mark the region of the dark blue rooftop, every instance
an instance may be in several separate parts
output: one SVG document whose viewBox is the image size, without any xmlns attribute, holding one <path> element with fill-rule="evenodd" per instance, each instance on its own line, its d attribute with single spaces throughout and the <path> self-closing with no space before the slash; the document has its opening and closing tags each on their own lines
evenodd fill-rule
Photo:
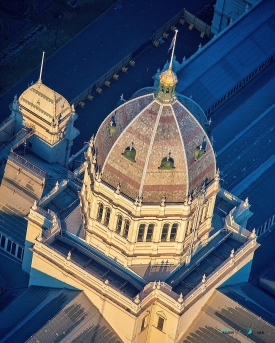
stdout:
<svg viewBox="0 0 275 343">
<path fill-rule="evenodd" d="M 243 79 L 275 53 L 275 46 L 273 42 L 275 33 L 275 8 L 273 0 L 266 0 L 261 2 L 252 9 L 242 19 L 232 23 L 230 29 L 226 29 L 219 35 L 211 40 L 207 46 L 199 53 L 193 56 L 190 61 L 177 73 L 178 77 L 177 92 L 187 96 L 192 95 L 193 100 L 197 102 L 205 110 L 221 98 L 239 82 Z"/>
</svg>

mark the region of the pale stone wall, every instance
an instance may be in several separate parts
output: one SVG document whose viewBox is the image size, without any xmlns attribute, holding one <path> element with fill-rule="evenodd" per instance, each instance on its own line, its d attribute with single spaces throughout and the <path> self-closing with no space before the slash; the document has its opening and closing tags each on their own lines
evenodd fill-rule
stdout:
<svg viewBox="0 0 275 343">
<path fill-rule="evenodd" d="M 120 194 L 119 190 L 113 190 L 105 184 L 96 180 L 92 174 L 93 173 L 92 166 L 90 167 L 88 162 L 84 177 L 84 184 L 81 193 L 81 205 L 82 211 L 86 216 L 86 223 L 85 238 L 87 243 L 95 247 L 111 258 L 116 258 L 118 262 L 126 266 L 137 264 L 155 264 L 160 263 L 164 260 L 171 264 L 175 265 L 184 261 L 187 251 L 188 245 L 193 241 L 195 252 L 207 244 L 209 233 L 211 230 L 212 219 L 216 195 L 219 189 L 218 180 L 214 180 L 205 190 L 205 195 L 200 202 L 196 199 L 189 203 L 181 204 L 168 204 L 162 203 L 158 206 L 154 204 L 145 204 L 145 205 L 134 203 L 129 199 Z M 169 224 L 168 237 L 165 241 L 161 241 L 161 237 L 164 224 Z M 146 241 L 146 235 L 150 224 L 154 224 L 154 229 L 151 241 Z M 173 223 L 178 225 L 177 233 L 175 239 L 169 240 Z M 123 231 L 126 219 L 130 221 L 128 236 L 124 238 Z M 142 239 L 138 240 L 139 226 L 145 224 L 145 231 Z M 110 209 L 110 219 L 107 226 L 104 222 L 107 209 Z M 119 233 L 117 230 L 119 216 L 122 216 L 122 225 Z M 98 218 L 99 205 L 102 204 L 103 208 L 100 220 Z M 192 229 L 196 228 L 195 240 L 192 234 Z M 91 178 L 94 179 L 93 187 L 90 187 Z"/>
<path fill-rule="evenodd" d="M 30 276 L 30 285 L 65 287 L 83 290 L 88 297 L 121 338 L 123 342 L 140 343 L 151 342 L 176 343 L 188 329 L 202 308 L 211 296 L 216 288 L 221 285 L 239 283 L 247 280 L 250 269 L 254 251 L 258 246 L 254 237 L 246 243 L 236 254 L 233 261 L 231 257 L 210 275 L 184 298 L 173 292 L 170 286 L 164 283 L 148 283 L 136 298 L 131 299 L 102 280 L 84 270 L 41 242 L 34 240 L 32 262 Z M 29 227 L 30 232 L 29 239 L 34 238 L 37 233 L 31 223 Z M 144 330 L 141 330 L 142 319 L 146 317 Z M 163 327 L 159 328 L 159 317 L 163 319 Z"/>
</svg>

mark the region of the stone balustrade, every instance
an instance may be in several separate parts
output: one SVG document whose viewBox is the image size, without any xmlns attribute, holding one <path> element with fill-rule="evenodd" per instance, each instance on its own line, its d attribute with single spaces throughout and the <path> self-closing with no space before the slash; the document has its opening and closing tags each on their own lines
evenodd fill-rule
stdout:
<svg viewBox="0 0 275 343">
<path fill-rule="evenodd" d="M 210 286 L 211 287 L 215 283 L 217 283 L 222 276 L 229 272 L 229 270 L 232 268 L 232 263 L 230 255 L 229 258 L 222 263 L 219 267 L 206 277 L 205 283 L 206 289 Z M 254 250 L 256 242 L 256 238 L 248 240 L 245 244 L 244 244 L 235 252 L 234 257 L 234 262 L 233 264 L 236 264 L 241 261 L 248 251 L 249 252 L 250 250 Z M 202 288 L 205 284 L 202 282 L 199 284 L 190 292 L 184 297 L 184 301 L 185 307 L 186 307 L 198 297 L 202 294 Z"/>
<path fill-rule="evenodd" d="M 184 297 L 174 292 L 170 286 L 163 282 L 149 282 L 144 288 L 135 298 L 130 298 L 114 287 L 109 284 L 107 280 L 101 281 L 91 273 L 86 271 L 79 265 L 75 262 L 71 261 L 70 257 L 66 258 L 52 248 L 38 241 L 36 241 L 33 247 L 34 252 L 38 253 L 51 260 L 55 265 L 64 270 L 89 287 L 95 289 L 99 292 L 104 294 L 115 302 L 119 303 L 121 307 L 129 309 L 133 314 L 138 315 L 141 310 L 148 307 L 151 303 L 157 299 L 174 310 L 178 314 L 185 310 L 191 303 L 201 297 L 207 289 L 218 283 L 223 277 L 229 273 L 231 269 L 243 259 L 248 252 L 255 250 L 256 242 L 256 236 L 252 237 L 235 252 L 233 250 L 227 260 L 223 263 L 212 273 L 206 277 L 204 276 L 201 283 L 196 286 L 193 290 Z"/>
<path fill-rule="evenodd" d="M 39 206 L 44 206 L 48 204 L 53 198 L 61 192 L 62 192 L 63 189 L 66 188 L 67 184 L 68 184 L 69 180 L 63 180 L 59 183 L 57 182 L 54 188 L 47 194 L 42 198 L 40 200 L 38 203 Z"/>
</svg>

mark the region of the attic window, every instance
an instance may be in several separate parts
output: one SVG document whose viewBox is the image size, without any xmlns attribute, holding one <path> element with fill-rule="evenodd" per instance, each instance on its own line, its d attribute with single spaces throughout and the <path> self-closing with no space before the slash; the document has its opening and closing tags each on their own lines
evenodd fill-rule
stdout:
<svg viewBox="0 0 275 343">
<path fill-rule="evenodd" d="M 134 143 L 132 141 L 132 145 L 127 147 L 122 155 L 126 158 L 132 162 L 136 162 L 135 160 L 136 152 L 135 148 L 133 146 Z"/>
<path fill-rule="evenodd" d="M 174 160 L 175 159 L 171 158 L 171 151 L 169 151 L 167 157 L 165 157 L 162 159 L 160 167 L 157 169 L 166 170 L 171 170 L 175 168 L 174 165 Z"/>
<path fill-rule="evenodd" d="M 194 153 L 194 157 L 195 161 L 199 160 L 205 153 L 205 151 L 202 146 L 201 144 L 199 147 L 198 145 L 195 149 Z"/>
</svg>

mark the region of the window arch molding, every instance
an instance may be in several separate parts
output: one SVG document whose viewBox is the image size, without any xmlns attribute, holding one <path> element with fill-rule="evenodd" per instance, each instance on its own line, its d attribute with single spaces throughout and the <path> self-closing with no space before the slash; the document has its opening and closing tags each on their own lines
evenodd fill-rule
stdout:
<svg viewBox="0 0 275 343">
<path fill-rule="evenodd" d="M 104 225 L 108 227 L 109 226 L 111 213 L 112 211 L 111 206 L 108 205 L 110 204 L 105 205 L 103 201 L 99 200 L 98 200 L 96 204 L 96 220 Z"/>
<path fill-rule="evenodd" d="M 180 224 L 178 221 L 168 221 L 170 222 L 165 222 L 162 224 L 161 231 L 160 241 L 163 242 L 176 241 Z"/>
<path fill-rule="evenodd" d="M 103 220 L 103 224 L 108 227 L 109 226 L 111 213 L 112 212 L 111 207 L 107 206 L 105 208 L 105 212 Z"/>
<path fill-rule="evenodd" d="M 116 220 L 115 229 L 114 231 L 121 236 L 126 239 L 128 239 L 129 232 L 131 225 L 131 221 L 128 217 L 124 215 L 120 212 L 119 211 L 116 215 Z"/>
<path fill-rule="evenodd" d="M 97 200 L 97 210 L 96 217 L 97 221 L 101 222 L 101 221 L 103 217 L 104 204 L 103 202 L 99 200 L 98 202 Z"/>
<path fill-rule="evenodd" d="M 154 222 L 148 221 L 150 222 L 143 222 L 139 223 L 138 229 L 137 232 L 137 242 L 150 242 L 154 240 L 155 231 L 156 231 L 157 224 Z"/>
</svg>

